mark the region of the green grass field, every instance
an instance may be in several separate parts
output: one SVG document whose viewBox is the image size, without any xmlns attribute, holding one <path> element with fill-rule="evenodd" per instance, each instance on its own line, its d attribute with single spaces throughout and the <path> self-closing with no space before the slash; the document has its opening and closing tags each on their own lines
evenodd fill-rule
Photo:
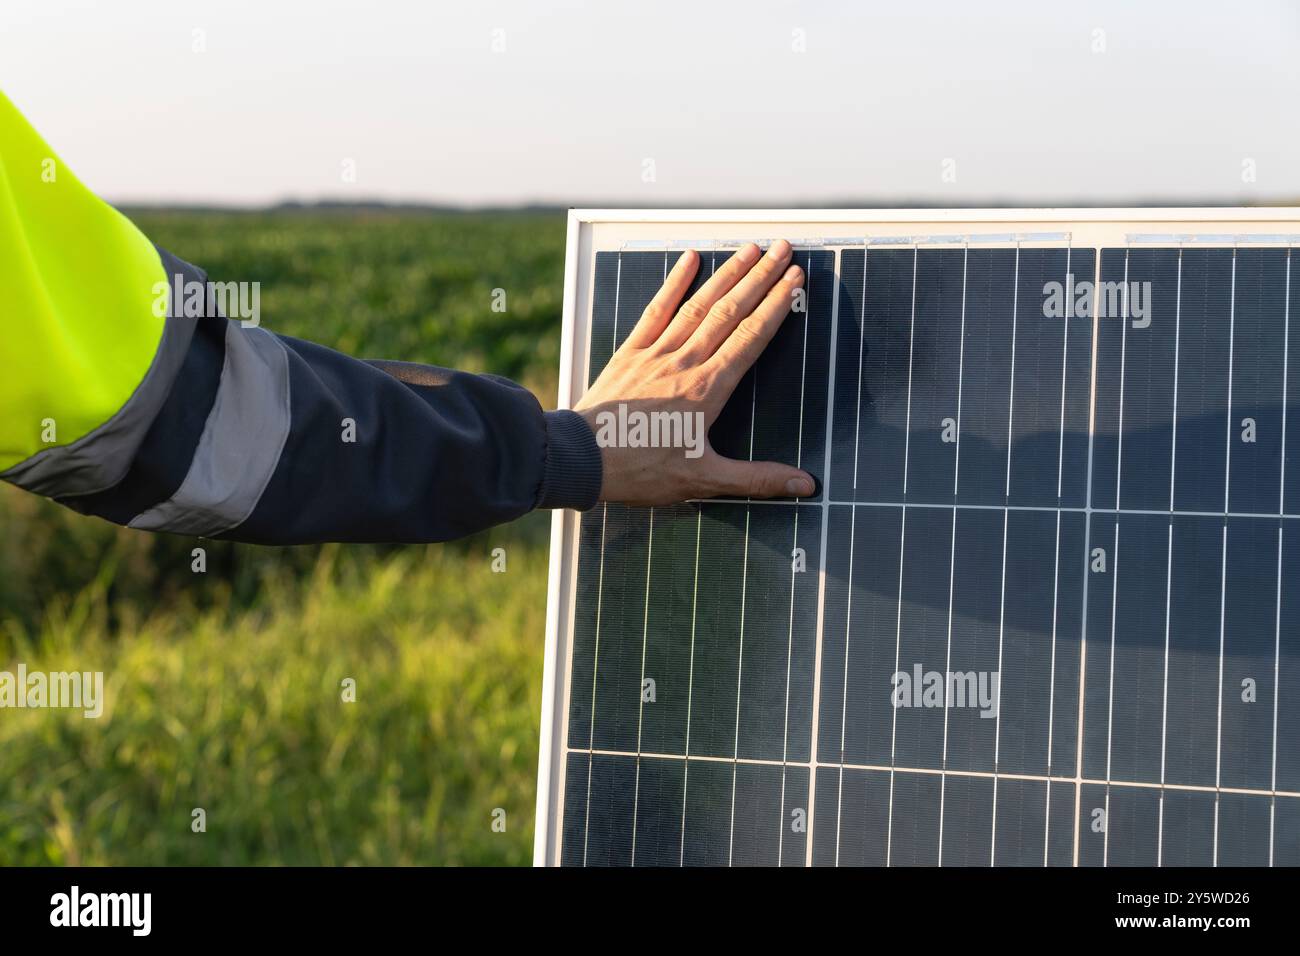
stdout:
<svg viewBox="0 0 1300 956">
<path fill-rule="evenodd" d="M 124 530 L 3 486 L 0 501 L 0 670 L 103 670 L 107 708 L 98 721 L 65 710 L 0 710 L 0 864 L 522 864 L 530 861 L 544 633 L 547 517 L 539 513 L 463 542 L 427 547 L 327 546 L 277 549 L 207 542 L 207 573 L 191 571 L 193 540 Z M 457 214 L 316 210 L 251 213 L 143 212 L 131 216 L 155 242 L 205 268 L 214 280 L 261 281 L 262 325 L 369 358 L 394 358 L 504 374 L 531 386 L 550 405 L 558 359 L 564 220 L 558 214 Z M 507 572 L 492 573 L 491 552 L 506 548 Z M 506 290 L 507 311 L 491 311 L 493 289 Z M 195 808 L 206 811 L 206 833 L 190 829 Z M 342 701 L 344 679 L 356 681 L 356 702 Z M 505 832 L 492 828 L 497 810 L 505 811 Z"/>
</svg>

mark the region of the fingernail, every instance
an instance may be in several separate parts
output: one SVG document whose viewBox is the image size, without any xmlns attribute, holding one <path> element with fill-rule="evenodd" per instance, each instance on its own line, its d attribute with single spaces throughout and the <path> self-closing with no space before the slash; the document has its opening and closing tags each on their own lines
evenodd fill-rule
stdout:
<svg viewBox="0 0 1300 956">
<path fill-rule="evenodd" d="M 771 255 L 775 258 L 783 258 L 790 254 L 792 248 L 787 240 L 777 240 L 772 246 L 770 250 Z"/>
<path fill-rule="evenodd" d="M 743 246 L 738 255 L 742 262 L 756 262 L 760 256 L 761 251 L 757 245 L 751 243 Z"/>
<path fill-rule="evenodd" d="M 785 490 L 790 496 L 800 497 L 812 495 L 814 489 L 813 482 L 807 478 L 800 477 L 791 479 L 786 483 Z"/>
<path fill-rule="evenodd" d="M 791 265 L 784 274 L 783 278 L 787 281 L 796 281 L 801 275 L 801 268 L 797 265 Z"/>
</svg>

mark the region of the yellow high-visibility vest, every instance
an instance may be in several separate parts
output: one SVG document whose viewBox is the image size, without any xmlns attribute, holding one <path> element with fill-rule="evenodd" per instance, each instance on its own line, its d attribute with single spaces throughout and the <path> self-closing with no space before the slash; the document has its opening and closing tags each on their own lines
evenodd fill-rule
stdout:
<svg viewBox="0 0 1300 956">
<path fill-rule="evenodd" d="M 166 287 L 166 273 L 157 249 L 128 219 L 89 191 L 28 123 L 8 98 L 0 93 L 0 347 L 0 472 L 45 449 L 74 443 L 108 421 L 119 411 L 145 376 L 155 356 L 163 330 L 166 302 L 158 303 L 159 290 Z"/>
</svg>

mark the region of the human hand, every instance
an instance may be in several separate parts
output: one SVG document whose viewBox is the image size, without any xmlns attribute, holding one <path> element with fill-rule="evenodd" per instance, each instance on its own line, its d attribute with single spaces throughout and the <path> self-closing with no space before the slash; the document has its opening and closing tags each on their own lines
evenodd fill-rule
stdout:
<svg viewBox="0 0 1300 956">
<path fill-rule="evenodd" d="M 604 462 L 600 500 L 641 506 L 671 504 L 687 499 L 727 495 L 759 498 L 813 495 L 816 483 L 808 473 L 783 463 L 730 460 L 716 453 L 708 443 L 708 431 L 735 388 L 783 322 L 804 279 L 803 270 L 791 263 L 792 247 L 780 239 L 763 256 L 752 242 L 739 250 L 686 302 L 680 302 L 698 270 L 699 256 L 693 251 L 684 252 L 631 333 L 575 408 L 594 430 Z M 673 440 L 646 444 L 645 439 L 658 433 Z M 637 427 L 642 427 L 641 442 L 632 437 Z"/>
</svg>

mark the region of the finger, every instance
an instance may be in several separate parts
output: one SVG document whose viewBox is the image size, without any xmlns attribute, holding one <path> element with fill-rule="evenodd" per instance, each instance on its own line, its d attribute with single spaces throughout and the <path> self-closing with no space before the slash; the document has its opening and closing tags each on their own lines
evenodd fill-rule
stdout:
<svg viewBox="0 0 1300 956">
<path fill-rule="evenodd" d="M 792 254 L 790 243 L 780 239 L 771 247 L 766 255 L 736 284 L 734 288 L 715 304 L 682 349 L 700 361 L 712 355 L 743 319 L 749 316 L 785 271 Z"/>
<path fill-rule="evenodd" d="M 803 282 L 803 271 L 798 265 L 792 265 L 749 317 L 741 322 L 706 364 L 706 371 L 712 373 L 718 394 L 725 397 L 730 396 L 741 379 L 766 347 L 790 311 L 796 294 Z"/>
<path fill-rule="evenodd" d="M 732 289 L 761 257 L 758 245 L 748 243 L 728 258 L 722 265 L 682 307 L 659 340 L 659 345 L 667 351 L 676 349 L 689 338 L 716 302 Z"/>
<path fill-rule="evenodd" d="M 815 493 L 815 481 L 808 473 L 792 466 L 770 461 L 748 462 L 716 456 L 710 463 L 708 475 L 709 485 L 715 495 L 760 498 L 787 497 L 806 497 Z"/>
<path fill-rule="evenodd" d="M 625 344 L 635 348 L 645 348 L 657 340 L 674 315 L 683 296 L 693 280 L 699 265 L 698 253 L 688 249 L 678 259 L 666 277 L 664 282 L 627 338 Z"/>
</svg>

